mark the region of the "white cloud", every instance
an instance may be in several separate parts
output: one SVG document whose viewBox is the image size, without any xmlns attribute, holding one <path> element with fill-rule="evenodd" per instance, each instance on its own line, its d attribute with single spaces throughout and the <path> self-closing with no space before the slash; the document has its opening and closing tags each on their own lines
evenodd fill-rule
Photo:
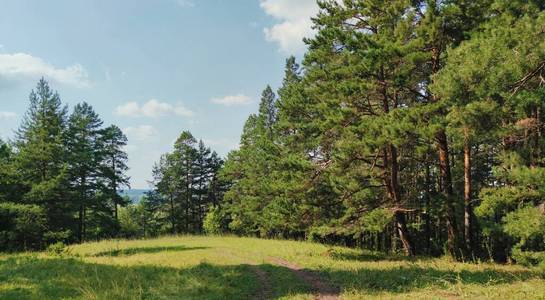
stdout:
<svg viewBox="0 0 545 300">
<path fill-rule="evenodd" d="M 15 114 L 17 113 L 11 112 L 0 111 L 0 121 L 4 120 L 13 119 L 17 117 L 19 115 Z"/>
<path fill-rule="evenodd" d="M 302 40 L 305 37 L 311 37 L 315 34 L 312 29 L 312 24 L 311 17 L 315 16 L 319 12 L 319 8 L 316 3 L 316 0 L 260 0 L 260 6 L 266 13 L 279 21 L 279 23 L 264 29 L 265 36 L 268 41 L 277 43 L 281 51 L 288 54 L 300 54 L 307 48 Z"/>
<path fill-rule="evenodd" d="M 237 94 L 239 95 L 231 95 L 219 98 L 212 98 L 210 101 L 213 103 L 222 105 L 226 106 L 230 106 L 247 105 L 252 103 L 252 99 L 248 96 L 241 94 Z"/>
<path fill-rule="evenodd" d="M 185 107 L 181 104 L 174 105 L 156 100 L 157 99 L 152 99 L 147 102 L 141 105 L 136 102 L 128 102 L 123 105 L 116 107 L 115 114 L 119 116 L 140 117 L 149 117 L 154 118 L 163 116 L 172 115 L 188 117 L 192 117 L 194 114 L 194 112 Z"/>
<path fill-rule="evenodd" d="M 63 68 L 58 68 L 38 57 L 23 53 L 16 53 L 12 54 L 0 54 L 0 79 L 15 80 L 20 80 L 35 79 L 41 77 L 63 84 L 79 87 L 88 87 L 90 83 L 87 72 L 82 65 L 76 64 Z"/>
<path fill-rule="evenodd" d="M 157 131 L 153 126 L 149 125 L 139 125 L 141 126 L 123 128 L 123 131 L 127 136 L 129 140 L 144 141 L 148 141 L 157 136 Z"/>
<path fill-rule="evenodd" d="M 195 2 L 192 0 L 178 0 L 176 1 L 179 6 L 184 7 L 193 7 L 195 6 Z"/>
<path fill-rule="evenodd" d="M 108 82 L 112 80 L 112 78 L 111 73 L 109 69 L 106 69 L 104 73 L 104 75 L 107 82 L 108 80 Z"/>
<path fill-rule="evenodd" d="M 227 150 L 228 151 L 232 150 L 237 149 L 241 146 L 239 146 L 239 141 L 237 140 L 225 138 L 213 139 L 206 139 L 206 138 L 202 140 L 207 146 L 211 146 L 213 148 L 217 147 L 221 147 Z"/>
</svg>

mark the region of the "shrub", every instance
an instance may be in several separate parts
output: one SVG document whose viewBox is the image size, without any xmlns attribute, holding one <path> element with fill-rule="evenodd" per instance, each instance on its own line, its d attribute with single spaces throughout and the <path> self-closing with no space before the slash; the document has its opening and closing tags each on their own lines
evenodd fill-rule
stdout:
<svg viewBox="0 0 545 300">
<path fill-rule="evenodd" d="M 44 243 L 43 239 L 46 228 L 46 219 L 44 211 L 40 207 L 33 205 L 25 205 L 10 203 L 0 203 L 0 251 L 34 250 L 43 248 Z"/>
<path fill-rule="evenodd" d="M 54 255 L 59 255 L 68 254 L 68 251 L 65 244 L 64 243 L 59 241 L 60 242 L 57 242 L 48 246 L 47 248 L 47 252 Z"/>
<path fill-rule="evenodd" d="M 223 230 L 222 229 L 222 224 L 223 220 L 222 219 L 221 214 L 217 208 L 211 208 L 207 214 L 206 215 L 203 221 L 203 227 L 206 234 L 221 234 Z"/>
<path fill-rule="evenodd" d="M 130 206 L 120 208 L 118 213 L 119 217 L 120 235 L 126 238 L 132 238 L 136 237 L 141 236 L 141 227 L 138 221 L 139 213 L 135 205 L 128 205 Z"/>
</svg>

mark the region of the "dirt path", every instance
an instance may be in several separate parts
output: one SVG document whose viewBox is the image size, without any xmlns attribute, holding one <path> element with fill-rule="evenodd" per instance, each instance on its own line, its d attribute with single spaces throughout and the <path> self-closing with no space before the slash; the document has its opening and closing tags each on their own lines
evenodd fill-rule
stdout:
<svg viewBox="0 0 545 300">
<path fill-rule="evenodd" d="M 286 260 L 276 257 L 270 257 L 269 259 L 271 263 L 281 266 L 285 267 L 291 270 L 304 282 L 308 285 L 316 292 L 315 299 L 324 300 L 330 300 L 339 299 L 340 292 L 338 288 L 332 286 L 323 280 L 320 276 L 297 265 Z"/>
<path fill-rule="evenodd" d="M 261 286 L 261 288 L 258 295 L 257 294 L 257 299 L 272 299 L 272 287 L 268 276 L 267 273 L 260 268 L 256 265 L 250 265 L 250 266 L 252 270 L 256 275 L 257 276 Z"/>
<path fill-rule="evenodd" d="M 268 257 L 266 261 L 273 265 L 284 267 L 290 270 L 302 281 L 312 289 L 315 294 L 314 299 L 321 300 L 333 300 L 340 299 L 339 295 L 340 293 L 339 289 L 330 285 L 330 284 L 326 282 L 317 274 L 311 271 L 306 270 L 298 265 L 281 258 L 275 257 Z M 256 296 L 256 299 L 272 299 L 273 292 L 270 279 L 267 273 L 259 267 L 259 265 L 256 261 L 251 260 L 246 257 L 234 252 L 233 249 L 223 248 L 223 254 L 226 255 L 241 258 L 250 266 L 252 271 L 257 277 L 260 284 L 261 288 Z"/>
<path fill-rule="evenodd" d="M 259 282 L 261 288 L 255 296 L 255 299 L 263 300 L 266 299 L 273 299 L 273 292 L 271 283 L 268 275 L 265 271 L 261 269 L 256 261 L 251 260 L 244 256 L 234 252 L 233 249 L 227 248 L 221 248 L 223 255 L 234 257 L 238 259 L 242 259 L 250 268 L 252 272 L 256 275 Z"/>
</svg>

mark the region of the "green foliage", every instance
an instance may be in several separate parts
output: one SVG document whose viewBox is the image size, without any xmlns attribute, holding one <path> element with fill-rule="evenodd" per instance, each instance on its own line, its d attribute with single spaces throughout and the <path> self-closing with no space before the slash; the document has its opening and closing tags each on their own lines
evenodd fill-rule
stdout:
<svg viewBox="0 0 545 300">
<path fill-rule="evenodd" d="M 29 96 L 30 104 L 21 124 L 14 142 L 10 146 L 0 141 L 0 204 L 10 202 L 28 206 L 36 216 L 34 221 L 27 220 L 29 225 L 41 227 L 34 231 L 40 238 L 33 236 L 31 245 L 25 240 L 17 238 L 22 234 L 14 228 L 12 233 L 11 244 L 5 247 L 14 249 L 29 248 L 43 248 L 48 244 L 59 242 L 64 243 L 117 236 L 117 206 L 125 204 L 118 194 L 118 190 L 128 185 L 128 178 L 125 174 L 127 157 L 122 148 L 126 145 L 127 139 L 117 126 L 102 128 L 103 122 L 90 105 L 86 103 L 77 104 L 69 115 L 68 107 L 62 104 L 59 94 L 51 89 L 45 80 L 41 79 Z"/>
<path fill-rule="evenodd" d="M 507 214 L 503 219 L 504 225 L 504 231 L 511 236 L 519 239 L 524 242 L 531 243 L 533 239 L 539 239 L 543 241 L 545 238 L 545 222 L 544 213 L 539 208 L 531 206 L 525 206 L 527 207 L 520 208 Z"/>
<path fill-rule="evenodd" d="M 389 251 L 403 247 L 406 253 L 444 254 L 444 249 L 457 258 L 489 258 L 505 261 L 515 257 L 515 248 L 526 225 L 511 220 L 508 226 L 499 221 L 514 218 L 522 207 L 540 208 L 543 202 L 545 144 L 543 139 L 544 115 L 545 38 L 542 28 L 545 7 L 541 1 L 401 1 L 319 1 L 320 13 L 312 20 L 317 34 L 306 41 L 308 48 L 300 67 L 292 56 L 286 62 L 284 79 L 276 100 L 269 86 L 263 92 L 259 112 L 248 117 L 241 136 L 241 148 L 228 155 L 221 177 L 229 183 L 221 209 L 232 233 L 270 237 L 306 238 L 327 242 L 342 243 Z M 544 241 L 535 240 L 522 251 L 540 251 Z"/>
<path fill-rule="evenodd" d="M 139 212 L 136 206 L 126 206 L 128 207 L 123 207 L 119 209 L 118 214 L 120 230 L 120 235 L 128 238 L 141 236 L 141 227 L 139 223 Z"/>
<path fill-rule="evenodd" d="M 43 209 L 36 205 L 25 205 L 6 202 L 0 204 L 0 251 L 7 251 L 28 250 L 39 249 L 43 247 L 44 241 L 44 235 L 48 229 L 45 213 Z"/>
<path fill-rule="evenodd" d="M 391 223 L 394 215 L 393 212 L 385 209 L 375 209 L 365 214 L 362 218 L 363 228 L 367 231 L 373 233 L 379 233 L 385 230 L 386 226 Z"/>
<path fill-rule="evenodd" d="M 49 245 L 46 250 L 48 254 L 49 253 L 51 255 L 61 256 L 65 254 L 68 254 L 69 250 L 68 249 L 64 243 L 59 241 L 59 242 L 54 243 Z"/>
<path fill-rule="evenodd" d="M 118 126 L 103 127 L 103 122 L 88 103 L 77 104 L 70 113 L 43 78 L 29 96 L 30 106 L 13 143 L 0 142 L 0 203 L 12 202 L 39 210 L 45 221 L 41 242 L 33 241 L 29 247 L 41 247 L 55 241 L 71 242 L 122 236 L 131 238 L 184 233 L 230 233 L 263 237 L 304 239 L 357 246 L 397 253 L 402 247 L 406 254 L 442 255 L 447 252 L 458 259 L 490 259 L 539 265 L 545 246 L 543 218 L 545 202 L 545 30 L 545 5 L 544 1 L 468 0 L 434 1 L 336 1 L 319 1 L 320 12 L 311 20 L 317 33 L 306 41 L 308 47 L 300 66 L 293 56 L 286 60 L 283 82 L 277 93 L 268 85 L 262 93 L 258 111 L 247 118 L 240 139 L 240 148 L 229 153 L 225 161 L 188 131 L 181 132 L 172 152 L 163 155 L 153 169 L 153 190 L 135 206 L 117 193 L 128 186 L 126 138 Z M 24 233 L 32 228 L 14 224 L 41 223 L 21 218 L 7 229 L 4 236 L 15 241 L 6 248 L 26 248 Z"/>
<path fill-rule="evenodd" d="M 223 233 L 223 219 L 219 210 L 220 209 L 209 209 L 208 212 L 205 217 L 203 223 L 203 228 L 205 233 L 212 235 L 217 235 Z"/>
<path fill-rule="evenodd" d="M 203 222 L 208 208 L 220 205 L 224 190 L 224 183 L 219 179 L 218 175 L 223 163 L 222 159 L 201 141 L 197 141 L 189 131 L 183 131 L 174 145 L 174 151 L 163 155 L 160 160 L 154 165 L 153 175 L 154 190 L 148 196 L 145 202 L 148 219 L 154 226 L 167 227 L 171 234 L 180 233 L 199 233 L 203 231 Z"/>
</svg>

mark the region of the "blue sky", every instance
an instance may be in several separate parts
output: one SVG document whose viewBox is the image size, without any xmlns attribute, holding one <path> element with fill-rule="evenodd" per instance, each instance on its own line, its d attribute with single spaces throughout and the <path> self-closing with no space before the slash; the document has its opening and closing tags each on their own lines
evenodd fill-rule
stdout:
<svg viewBox="0 0 545 300">
<path fill-rule="evenodd" d="M 260 93 L 268 83 L 276 89 L 282 80 L 284 59 L 291 54 L 301 57 L 305 47 L 301 41 L 303 37 L 312 35 L 310 17 L 318 10 L 313 0 L 153 0 L 55 0 L 49 1 L 31 0 L 3 0 L 0 12 L 0 137 L 7 139 L 12 137 L 28 104 L 28 94 L 42 75 L 60 93 L 63 101 L 71 106 L 82 101 L 90 103 L 107 124 L 115 124 L 122 128 L 129 138 L 128 153 L 132 188 L 147 188 L 152 166 L 162 153 L 170 151 L 173 142 L 182 130 L 189 130 L 222 155 L 237 147 L 243 123 L 249 114 L 256 111 Z"/>
</svg>

